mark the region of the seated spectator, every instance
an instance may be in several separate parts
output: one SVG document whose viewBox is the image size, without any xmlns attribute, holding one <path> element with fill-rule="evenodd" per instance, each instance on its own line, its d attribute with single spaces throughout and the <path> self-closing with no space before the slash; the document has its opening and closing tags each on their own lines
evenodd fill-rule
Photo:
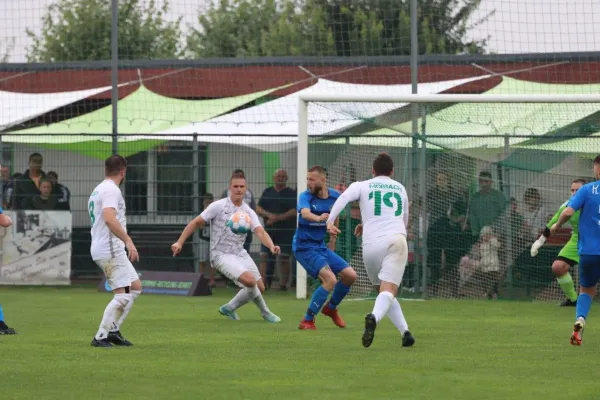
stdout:
<svg viewBox="0 0 600 400">
<path fill-rule="evenodd" d="M 25 203 L 25 209 L 38 210 L 58 210 L 59 208 L 58 198 L 53 194 L 53 187 L 51 182 L 43 178 L 40 182 L 40 194 L 29 198 L 27 203 Z"/>
<path fill-rule="evenodd" d="M 69 189 L 65 186 L 59 183 L 58 182 L 58 176 L 55 171 L 51 171 L 46 174 L 46 179 L 52 183 L 53 187 L 53 193 L 57 198 L 61 210 L 70 210 L 70 197 L 71 195 Z"/>
</svg>

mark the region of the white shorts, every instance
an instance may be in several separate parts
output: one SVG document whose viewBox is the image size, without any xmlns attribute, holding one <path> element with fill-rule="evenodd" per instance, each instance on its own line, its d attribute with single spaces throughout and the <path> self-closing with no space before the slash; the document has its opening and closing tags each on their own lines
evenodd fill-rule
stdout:
<svg viewBox="0 0 600 400">
<path fill-rule="evenodd" d="M 126 255 L 110 259 L 96 260 L 96 264 L 101 268 L 106 276 L 109 285 L 113 290 L 115 289 L 127 287 L 131 286 L 131 283 L 139 279 L 139 277 L 135 269 L 129 260 Z"/>
<path fill-rule="evenodd" d="M 241 275 L 246 272 L 250 272 L 258 282 L 261 278 L 260 272 L 253 260 L 245 251 L 243 255 L 224 254 L 216 257 L 212 260 L 212 264 L 221 274 L 235 282 L 240 287 L 245 287 L 238 280 Z"/>
<path fill-rule="evenodd" d="M 369 278 L 373 285 L 378 285 L 383 281 L 393 283 L 399 286 L 401 284 L 408 259 L 408 248 L 406 236 L 402 234 L 396 234 L 382 239 L 376 242 L 365 244 L 363 246 L 363 261 Z"/>
</svg>

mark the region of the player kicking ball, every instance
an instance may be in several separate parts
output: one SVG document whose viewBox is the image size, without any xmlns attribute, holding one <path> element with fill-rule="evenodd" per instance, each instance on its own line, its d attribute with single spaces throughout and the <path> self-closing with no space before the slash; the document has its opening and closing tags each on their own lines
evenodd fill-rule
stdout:
<svg viewBox="0 0 600 400">
<path fill-rule="evenodd" d="M 142 291 L 142 284 L 132 262 L 139 261 L 139 256 L 132 240 L 127 233 L 126 224 L 126 205 L 119 186 L 123 181 L 126 173 L 127 161 L 119 155 L 113 155 L 105 160 L 105 180 L 94 189 L 89 198 L 88 205 L 88 210 L 91 223 L 91 254 L 92 258 L 105 274 L 108 283 L 115 295 L 106 308 L 98 331 L 90 344 L 95 347 L 132 346 L 130 342 L 121 335 L 120 328 L 133 306 L 135 301 Z M 127 247 L 128 255 L 124 251 Z"/>
<path fill-rule="evenodd" d="M 372 171 L 373 179 L 352 183 L 335 203 L 327 220 L 327 231 L 334 236 L 341 232 L 333 223 L 339 214 L 350 202 L 359 201 L 362 223 L 355 230 L 356 236 L 363 235 L 363 260 L 369 278 L 373 285 L 379 286 L 379 293 L 376 299 L 373 311 L 365 317 L 365 328 L 362 338 L 363 347 L 368 347 L 372 344 L 377 326 L 385 315 L 389 316 L 393 323 L 402 334 L 402 347 L 411 347 L 416 341 L 411 334 L 396 296 L 403 277 L 408 258 L 408 247 L 406 237 L 409 214 L 407 194 L 403 185 L 390 178 L 393 174 L 393 160 L 387 153 L 380 153 L 374 161 Z"/>
<path fill-rule="evenodd" d="M 582 342 L 583 332 L 600 276 L 600 248 L 598 244 L 600 237 L 598 230 L 600 223 L 600 178 L 600 155 L 594 159 L 593 169 L 596 180 L 581 187 L 569 200 L 567 206 L 562 212 L 558 220 L 550 229 L 553 233 L 576 214 L 580 209 L 578 250 L 579 258 L 580 292 L 576 305 L 576 318 L 570 340 L 571 345 L 581 346 Z"/>
<path fill-rule="evenodd" d="M 326 233 L 326 222 L 329 216 L 329 212 L 340 194 L 336 190 L 327 187 L 325 168 L 318 166 L 314 166 L 308 170 L 307 181 L 308 189 L 300 194 L 297 207 L 299 215 L 297 229 L 293 239 L 292 249 L 297 260 L 306 271 L 308 275 L 315 279 L 319 278 L 322 283 L 313 293 L 305 316 L 298 326 L 300 330 L 316 330 L 315 318 L 321 309 L 323 314 L 331 318 L 335 325 L 342 328 L 347 325 L 339 314 L 337 308 L 343 299 L 349 292 L 356 278 L 356 272 L 350 267 L 346 261 L 334 252 L 336 241 L 335 235 L 331 237 L 327 246 L 324 241 Z M 325 304 L 329 295 L 333 291 L 330 300 Z M 341 279 L 337 280 L 338 274 Z"/>
<path fill-rule="evenodd" d="M 569 269 L 579 263 L 579 258 L 577 246 L 578 242 L 578 230 L 580 212 L 576 211 L 568 221 L 572 228 L 572 233 L 568 242 L 561 250 L 557 258 L 552 265 L 552 270 L 562 291 L 567 298 L 559 305 L 562 307 L 576 307 L 577 293 Z M 543 233 L 533 244 L 531 248 L 531 256 L 534 257 L 538 254 L 539 249 L 543 246 L 551 234 L 550 228 L 557 222 L 564 209 L 567 208 L 568 201 L 561 206 L 557 212 L 548 223 Z M 571 197 L 583 186 L 587 182 L 582 179 L 575 179 L 571 185 Z"/>
<path fill-rule="evenodd" d="M 173 256 L 177 256 L 181 252 L 184 242 L 198 229 L 202 229 L 210 221 L 211 259 L 212 265 L 222 274 L 237 284 L 241 289 L 230 302 L 220 307 L 219 312 L 223 315 L 233 320 L 240 320 L 236 310 L 252 300 L 260 310 L 263 319 L 276 324 L 282 320 L 269 310 L 262 296 L 265 288 L 262 278 L 256 265 L 243 246 L 248 233 L 237 234 L 228 226 L 228 222 L 233 215 L 239 218 L 249 218 L 251 230 L 274 255 L 280 254 L 280 247 L 275 245 L 260 223 L 257 214 L 243 201 L 247 190 L 246 181 L 243 175 L 234 174 L 230 180 L 230 196 L 212 203 L 198 216 L 189 223 L 180 236 L 177 242 L 172 245 Z"/>
<path fill-rule="evenodd" d="M 0 335 L 13 335 L 17 332 L 12 328 L 8 327 L 5 321 L 4 316 L 2 305 L 0 303 Z M 0 206 L 0 226 L 6 228 L 12 225 L 12 219 L 3 213 L 3 210 Z"/>
</svg>

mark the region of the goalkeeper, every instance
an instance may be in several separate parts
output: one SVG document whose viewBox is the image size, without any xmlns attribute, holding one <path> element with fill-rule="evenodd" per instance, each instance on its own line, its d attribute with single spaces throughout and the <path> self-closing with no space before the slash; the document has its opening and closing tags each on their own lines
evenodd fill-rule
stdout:
<svg viewBox="0 0 600 400">
<path fill-rule="evenodd" d="M 552 271 L 556 278 L 559 285 L 567 298 L 559 305 L 562 307 L 576 307 L 577 295 L 569 269 L 579 263 L 578 246 L 578 227 L 580 212 L 578 211 L 567 221 L 571 224 L 572 232 L 570 239 L 567 243 L 561 250 L 557 258 L 552 265 Z M 559 209 L 546 226 L 543 233 L 533 244 L 531 248 L 531 256 L 534 257 L 538 254 L 538 250 L 543 246 L 550 234 L 550 227 L 556 223 L 562 212 L 568 206 L 566 201 Z M 583 186 L 587 182 L 582 179 L 575 179 L 571 185 L 571 197 Z"/>
</svg>

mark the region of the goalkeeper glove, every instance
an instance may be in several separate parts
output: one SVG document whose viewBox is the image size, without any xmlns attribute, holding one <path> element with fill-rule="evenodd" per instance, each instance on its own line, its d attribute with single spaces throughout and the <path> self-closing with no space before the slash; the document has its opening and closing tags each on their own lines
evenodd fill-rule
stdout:
<svg viewBox="0 0 600 400">
<path fill-rule="evenodd" d="M 539 249 L 543 246 L 547 239 L 546 236 L 542 235 L 533 243 L 533 244 L 531 248 L 531 256 L 534 257 L 538 254 Z"/>
</svg>

